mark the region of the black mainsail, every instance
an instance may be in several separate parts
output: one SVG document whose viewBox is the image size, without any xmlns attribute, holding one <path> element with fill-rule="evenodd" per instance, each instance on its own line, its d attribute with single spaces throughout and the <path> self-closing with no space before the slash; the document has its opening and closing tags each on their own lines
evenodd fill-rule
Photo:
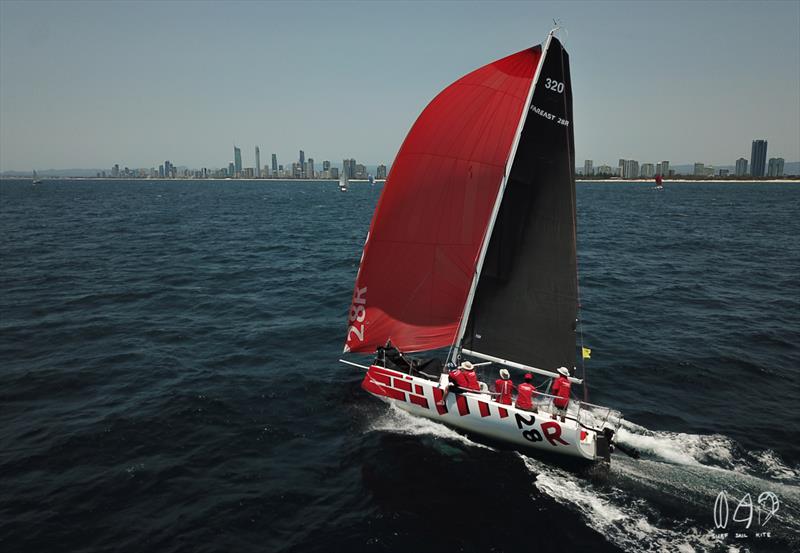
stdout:
<svg viewBox="0 0 800 553">
<path fill-rule="evenodd" d="M 572 121 L 572 98 L 568 55 L 559 41 L 551 35 L 538 77 L 482 266 L 461 344 L 463 349 L 542 369 L 552 371 L 561 366 L 574 367 L 576 354 L 575 327 L 577 308 L 577 291 L 574 144 Z"/>
</svg>

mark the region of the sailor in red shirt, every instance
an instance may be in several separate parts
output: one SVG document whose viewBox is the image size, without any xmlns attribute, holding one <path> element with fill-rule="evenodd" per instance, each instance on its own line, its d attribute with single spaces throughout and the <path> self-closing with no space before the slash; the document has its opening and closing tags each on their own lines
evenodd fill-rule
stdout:
<svg viewBox="0 0 800 553">
<path fill-rule="evenodd" d="M 449 372 L 449 376 L 450 382 L 455 384 L 458 388 L 467 388 L 468 386 L 467 378 L 464 370 L 463 369 L 464 364 L 462 362 L 462 365 L 455 369 Z"/>
<path fill-rule="evenodd" d="M 510 376 L 508 370 L 503 368 L 499 372 L 501 379 L 496 380 L 495 385 L 495 391 L 501 395 L 497 398 L 497 402 L 503 404 L 508 405 L 512 405 L 512 395 L 515 387 L 513 383 L 510 379 Z"/>
<path fill-rule="evenodd" d="M 459 384 L 459 386 L 469 389 L 469 390 L 480 391 L 480 385 L 472 363 L 468 361 L 464 361 L 459 367 L 466 380 L 466 386 Z"/>
<path fill-rule="evenodd" d="M 479 390 L 480 387 L 477 380 L 472 363 L 464 360 L 458 368 L 448 371 L 449 383 L 444 390 L 442 399 L 436 403 L 444 406 L 446 398 L 449 393 L 450 388 L 454 385 L 461 390 Z"/>
<path fill-rule="evenodd" d="M 561 417 L 561 422 L 565 422 L 566 411 L 569 403 L 571 388 L 571 383 L 569 379 L 569 370 L 565 367 L 560 367 L 558 371 L 560 375 L 554 382 L 551 388 L 551 393 L 554 397 L 553 404 L 556 410 L 551 416 L 556 420 L 556 411 Z"/>
<path fill-rule="evenodd" d="M 534 412 L 538 412 L 537 408 L 533 402 L 533 398 L 537 395 L 536 389 L 533 385 L 533 376 L 530 372 L 524 375 L 524 382 L 517 387 L 517 397 L 515 406 L 519 409 Z"/>
</svg>

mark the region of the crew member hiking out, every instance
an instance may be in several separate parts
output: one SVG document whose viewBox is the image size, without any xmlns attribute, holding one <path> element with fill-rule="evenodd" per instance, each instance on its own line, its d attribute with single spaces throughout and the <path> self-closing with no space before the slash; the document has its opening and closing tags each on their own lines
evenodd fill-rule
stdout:
<svg viewBox="0 0 800 553">
<path fill-rule="evenodd" d="M 534 412 L 534 413 L 539 411 L 534 404 L 533 399 L 536 395 L 536 389 L 532 382 L 533 380 L 533 376 L 530 372 L 524 375 L 524 382 L 517 387 L 517 394 L 516 407 L 522 410 Z"/>
<path fill-rule="evenodd" d="M 553 402 L 556 412 L 552 413 L 552 418 L 556 419 L 558 413 L 561 418 L 561 422 L 565 422 L 565 416 L 569 402 L 571 387 L 571 383 L 569 379 L 569 371 L 565 366 L 558 369 L 560 376 L 555 380 L 551 389 L 551 393 L 554 397 Z"/>
<path fill-rule="evenodd" d="M 460 366 L 466 379 L 466 388 L 470 390 L 479 391 L 481 388 L 476 374 L 472 363 L 468 361 L 464 361 Z"/>
<path fill-rule="evenodd" d="M 496 401 L 499 403 L 508 405 L 512 405 L 512 395 L 515 387 L 513 383 L 510 379 L 509 371 L 506 369 L 500 369 L 499 373 L 501 378 L 495 381 L 495 391 L 500 394 Z"/>
<path fill-rule="evenodd" d="M 455 369 L 449 371 L 449 384 L 443 391 L 443 395 L 441 400 L 436 403 L 444 405 L 447 396 L 451 387 L 454 385 L 462 391 L 473 389 L 478 390 L 479 386 L 472 363 L 468 361 L 464 361 Z M 474 388 L 471 381 L 474 380 Z"/>
</svg>

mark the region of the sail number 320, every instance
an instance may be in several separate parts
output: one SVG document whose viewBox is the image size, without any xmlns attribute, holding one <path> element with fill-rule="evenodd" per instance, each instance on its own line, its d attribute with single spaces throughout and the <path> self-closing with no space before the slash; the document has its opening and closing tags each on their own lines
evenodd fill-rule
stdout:
<svg viewBox="0 0 800 553">
<path fill-rule="evenodd" d="M 351 334 L 355 336 L 358 340 L 363 342 L 364 338 L 364 324 L 358 324 L 364 322 L 366 315 L 366 300 L 365 296 L 367 291 L 367 287 L 359 288 L 357 286 L 350 309 L 349 318 L 350 325 L 348 329 L 348 342 L 351 338 Z"/>
<path fill-rule="evenodd" d="M 564 83 L 550 78 L 546 78 L 545 84 L 545 88 L 553 91 L 558 93 L 562 93 L 565 87 Z"/>
</svg>

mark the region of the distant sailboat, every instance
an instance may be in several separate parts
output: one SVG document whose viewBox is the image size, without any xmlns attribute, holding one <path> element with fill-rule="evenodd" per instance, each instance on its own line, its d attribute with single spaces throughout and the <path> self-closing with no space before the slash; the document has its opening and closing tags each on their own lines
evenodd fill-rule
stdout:
<svg viewBox="0 0 800 553">
<path fill-rule="evenodd" d="M 663 190 L 663 183 L 662 185 L 663 180 L 662 176 L 658 173 L 655 177 L 655 182 L 656 184 L 655 189 L 658 190 Z"/>
<path fill-rule="evenodd" d="M 339 187 L 340 191 L 345 192 L 348 190 L 349 179 L 347 174 L 346 171 L 342 171 L 339 181 Z"/>
<path fill-rule="evenodd" d="M 42 180 L 38 178 L 37 172 L 34 169 L 33 174 L 32 181 L 32 185 L 37 185 L 42 183 Z"/>
</svg>

